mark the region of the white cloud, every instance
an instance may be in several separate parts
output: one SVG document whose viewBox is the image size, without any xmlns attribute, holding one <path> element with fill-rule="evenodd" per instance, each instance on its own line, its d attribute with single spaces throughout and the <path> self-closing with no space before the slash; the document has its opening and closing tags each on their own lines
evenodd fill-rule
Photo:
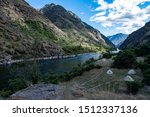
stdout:
<svg viewBox="0 0 150 117">
<path fill-rule="evenodd" d="M 94 10 L 99 12 L 98 13 L 91 17 L 90 20 L 91 21 L 99 22 L 104 27 L 112 27 L 112 26 L 116 27 L 116 31 L 122 31 L 126 33 L 130 33 L 136 30 L 144 25 L 146 20 L 149 18 L 150 18 L 150 5 L 145 8 L 140 8 L 139 5 L 143 5 L 146 2 L 150 2 L 150 0 L 114 0 L 113 3 L 108 3 L 104 0 L 96 0 L 99 6 Z"/>
</svg>

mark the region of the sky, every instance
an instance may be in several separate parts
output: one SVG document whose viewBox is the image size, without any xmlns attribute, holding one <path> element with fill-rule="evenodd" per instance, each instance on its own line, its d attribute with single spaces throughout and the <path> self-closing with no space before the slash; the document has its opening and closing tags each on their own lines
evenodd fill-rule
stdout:
<svg viewBox="0 0 150 117">
<path fill-rule="evenodd" d="M 83 20 L 81 21 L 83 21 L 97 29 L 106 36 L 114 35 L 115 34 L 120 33 L 124 33 L 129 34 L 145 25 L 146 22 L 150 21 L 150 0 L 24 0 L 26 1 L 32 6 L 37 9 L 38 9 L 42 8 L 45 4 L 49 4 L 53 3 L 58 4 L 64 7 L 64 8 L 73 12 Z"/>
</svg>

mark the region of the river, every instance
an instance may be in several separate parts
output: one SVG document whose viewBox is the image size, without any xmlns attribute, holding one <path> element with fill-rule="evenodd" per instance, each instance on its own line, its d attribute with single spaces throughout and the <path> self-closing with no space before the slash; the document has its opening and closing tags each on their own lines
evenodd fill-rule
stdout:
<svg viewBox="0 0 150 117">
<path fill-rule="evenodd" d="M 38 68 L 43 77 L 51 73 L 51 74 L 55 74 L 60 75 L 66 72 L 70 72 L 73 68 L 78 66 L 78 64 L 82 64 L 86 61 L 92 58 L 97 59 L 102 55 L 98 53 L 84 53 L 86 54 L 81 54 L 74 57 L 65 58 L 59 59 L 39 60 L 36 61 L 36 68 L 38 65 Z M 33 65 L 33 61 L 29 61 L 27 62 L 15 63 L 11 65 L 4 66 L 0 66 L 0 89 L 6 87 L 8 84 L 8 80 L 14 78 L 21 78 L 30 79 L 31 73 L 32 70 L 35 65 L 34 63 Z"/>
</svg>

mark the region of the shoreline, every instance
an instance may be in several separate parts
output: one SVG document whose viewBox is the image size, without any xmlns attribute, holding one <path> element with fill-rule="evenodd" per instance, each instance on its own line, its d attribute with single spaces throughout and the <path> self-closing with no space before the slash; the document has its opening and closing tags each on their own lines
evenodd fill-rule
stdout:
<svg viewBox="0 0 150 117">
<path fill-rule="evenodd" d="M 25 59 L 11 60 L 5 60 L 1 62 L 0 61 L 0 66 L 3 65 L 10 65 L 16 63 L 24 62 L 25 61 L 29 62 L 32 61 L 45 60 L 54 60 L 58 59 L 71 58 L 82 55 L 87 54 L 89 53 L 83 53 L 83 54 L 69 55 L 60 55 L 56 56 L 44 57 L 35 58 Z"/>
<path fill-rule="evenodd" d="M 35 58 L 25 59 L 11 60 L 5 60 L 2 62 L 0 62 L 0 65 L 7 65 L 11 64 L 18 63 L 26 61 L 29 62 L 29 61 L 33 61 L 36 60 L 34 61 L 43 60 L 53 60 L 58 59 L 69 58 L 74 57 L 79 55 L 64 55 L 66 56 L 60 55 L 62 56 L 57 56 L 43 57 Z"/>
</svg>

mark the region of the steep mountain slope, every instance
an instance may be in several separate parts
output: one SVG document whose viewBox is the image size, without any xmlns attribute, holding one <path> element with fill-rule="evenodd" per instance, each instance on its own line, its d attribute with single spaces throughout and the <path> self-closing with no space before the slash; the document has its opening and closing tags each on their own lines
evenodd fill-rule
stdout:
<svg viewBox="0 0 150 117">
<path fill-rule="evenodd" d="M 64 8 L 62 6 L 53 4 L 48 4 L 50 5 L 47 5 L 43 8 L 40 11 L 58 27 L 63 30 L 63 31 L 67 33 L 68 36 L 72 46 L 81 45 L 83 47 L 87 47 L 89 46 L 94 49 L 99 48 L 100 45 L 102 47 L 101 48 L 110 47 L 108 46 L 114 47 L 114 45 L 102 34 L 97 30 L 87 24 L 80 19 L 80 18 L 70 11 L 68 11 Z"/>
<path fill-rule="evenodd" d="M 127 37 L 128 35 L 127 34 L 120 33 L 110 36 L 106 37 L 117 47 L 119 47 Z"/>
<path fill-rule="evenodd" d="M 129 35 L 125 41 L 124 40 L 123 44 L 121 44 L 120 48 L 122 49 L 136 47 L 146 44 L 150 44 L 150 22 L 149 22 L 144 25 L 146 26 L 144 26 L 138 30 Z"/>
<path fill-rule="evenodd" d="M 53 40 L 57 40 L 58 37 L 61 38 L 65 36 L 65 33 L 58 28 L 41 14 L 41 13 L 29 6 L 25 1 L 21 0 L 0 0 L 0 59 L 4 59 L 8 57 L 12 57 L 13 59 L 20 58 L 27 58 L 36 56 L 51 56 L 56 55 L 63 54 L 63 50 L 58 46 L 56 44 L 55 45 Z"/>
<path fill-rule="evenodd" d="M 58 13 L 56 12 L 50 15 L 53 17 L 51 21 L 47 18 L 40 12 L 31 7 L 30 5 L 23 0 L 0 0 L 0 59 L 13 58 L 11 59 L 25 58 L 38 57 L 53 56 L 65 54 L 70 54 L 87 52 L 94 51 L 100 51 L 106 48 L 109 48 L 111 44 L 113 46 L 111 43 L 112 42 L 106 43 L 103 38 L 107 39 L 96 30 L 90 26 L 84 23 L 71 12 L 67 12 L 68 14 L 69 15 L 65 16 L 64 12 L 60 12 L 62 9 L 57 8 L 59 12 Z M 75 22 L 77 26 L 73 25 L 73 28 L 70 29 L 70 21 L 71 23 Z M 62 21 L 62 17 L 58 17 L 60 16 L 64 16 Z M 54 21 L 52 20 L 57 21 L 57 23 L 53 22 Z M 69 19 L 65 19 L 66 16 Z M 55 13 L 60 15 L 55 15 Z M 79 31 L 82 30 L 84 31 Z"/>
</svg>

